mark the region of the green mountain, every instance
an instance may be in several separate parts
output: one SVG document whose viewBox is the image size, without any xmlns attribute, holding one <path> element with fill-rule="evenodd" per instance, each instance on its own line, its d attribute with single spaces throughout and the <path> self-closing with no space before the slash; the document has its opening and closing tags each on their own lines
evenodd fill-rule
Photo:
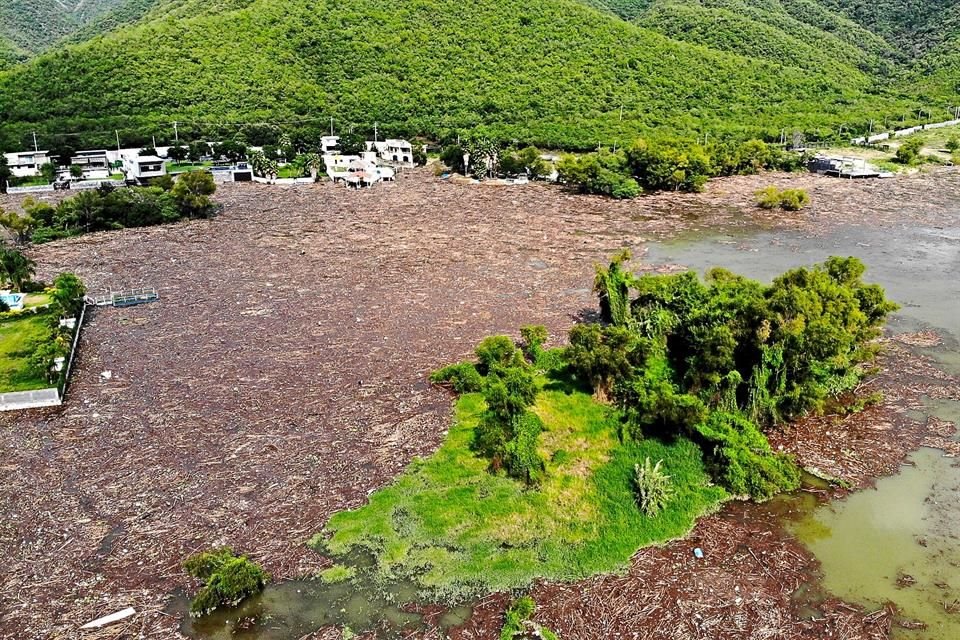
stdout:
<svg viewBox="0 0 960 640">
<path fill-rule="evenodd" d="M 101 16 L 108 14 L 129 0 L 4 0 L 0 5 L 0 36 L 24 52 L 38 53 L 47 49 L 60 40 L 70 35 Z"/>
<path fill-rule="evenodd" d="M 15 144 L 36 127 L 48 132 L 90 129 L 169 136 L 172 120 L 192 122 L 251 120 L 315 120 L 318 128 L 328 127 L 328 119 L 406 134 L 442 135 L 479 129 L 500 137 L 556 145 L 587 147 L 652 129 L 687 134 L 704 130 L 777 134 L 782 127 L 805 128 L 835 124 L 884 100 L 869 95 L 872 83 L 864 74 L 840 75 L 676 41 L 573 0 L 478 0 L 468 3 L 445 0 L 358 0 L 351 2 L 284 0 L 239 1 L 241 7 L 205 15 L 209 3 L 184 0 L 153 7 L 162 17 L 82 44 L 51 52 L 0 77 L 0 143 Z"/>
<path fill-rule="evenodd" d="M 10 67 L 22 61 L 25 57 L 25 53 L 20 50 L 15 44 L 8 39 L 0 35 L 0 71 Z"/>
<path fill-rule="evenodd" d="M 175 120 L 185 135 L 258 135 L 258 126 L 225 123 L 267 122 L 306 138 L 334 124 L 401 134 L 441 137 L 475 133 L 547 145 L 585 148 L 625 141 L 638 134 L 694 137 L 708 133 L 776 137 L 784 128 L 822 135 L 913 107 L 915 95 L 885 87 L 913 61 L 851 8 L 829 6 L 845 0 L 481 0 L 465 3 L 448 0 L 312 0 L 109 0 L 66 37 L 83 42 L 53 49 L 0 75 L 0 147 L 17 147 L 35 130 L 55 143 L 60 133 L 97 132 L 75 142 L 106 144 L 116 134 L 135 144 L 153 135 L 168 140 Z M 943 79 L 929 88 L 913 87 L 912 91 L 942 93 Z"/>
</svg>

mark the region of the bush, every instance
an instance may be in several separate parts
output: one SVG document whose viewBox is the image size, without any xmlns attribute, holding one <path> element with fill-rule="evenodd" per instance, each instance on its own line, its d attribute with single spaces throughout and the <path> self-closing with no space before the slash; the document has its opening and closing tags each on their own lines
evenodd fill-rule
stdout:
<svg viewBox="0 0 960 640">
<path fill-rule="evenodd" d="M 755 194 L 757 198 L 757 203 L 759 207 L 770 210 L 778 208 L 781 202 L 779 190 L 773 186 L 769 186 L 761 190 L 758 190 Z"/>
<path fill-rule="evenodd" d="M 216 185 L 212 175 L 205 171 L 193 171 L 181 175 L 177 180 L 171 192 L 181 214 L 186 217 L 195 218 L 204 218 L 209 216 L 213 208 L 212 202 L 209 197 L 216 192 Z"/>
<path fill-rule="evenodd" d="M 236 556 L 228 546 L 211 551 L 199 553 L 186 560 L 182 566 L 192 576 L 205 582 L 205 586 L 201 588 L 191 603 L 190 611 L 193 616 L 202 616 L 221 606 L 235 606 L 246 597 L 261 592 L 269 580 L 269 575 L 257 565 L 243 556 Z"/>
<path fill-rule="evenodd" d="M 507 336 L 491 336 L 482 340 L 475 350 L 475 354 L 479 361 L 477 369 L 484 376 L 497 367 L 505 367 L 518 363 L 519 351 L 511 338 Z"/>
<path fill-rule="evenodd" d="M 545 326 L 541 325 L 527 325 L 520 328 L 520 333 L 523 344 L 523 350 L 528 359 L 535 362 L 543 351 L 543 346 L 549 338 L 549 334 Z"/>
<path fill-rule="evenodd" d="M 905 165 L 910 165 L 916 162 L 923 147 L 923 140 L 917 137 L 912 137 L 903 142 L 896 151 L 895 157 L 898 162 Z"/>
<path fill-rule="evenodd" d="M 782 209 L 790 211 L 798 211 L 807 206 L 810 202 L 810 197 L 803 189 L 789 189 L 783 191 L 780 195 L 780 205 Z"/>
<path fill-rule="evenodd" d="M 71 273 L 61 273 L 54 280 L 52 296 L 55 305 L 59 307 L 64 315 L 74 317 L 79 315 L 84 305 L 84 296 L 86 292 L 85 286 L 77 276 Z"/>
<path fill-rule="evenodd" d="M 505 613 L 505 620 L 499 636 L 499 640 L 514 640 L 521 637 L 538 638 L 542 640 L 559 640 L 558 636 L 552 631 L 532 621 L 536 608 L 534 600 L 528 596 L 524 596 L 513 601 Z"/>
<path fill-rule="evenodd" d="M 780 192 L 775 186 L 769 186 L 754 193 L 757 198 L 757 203 L 759 207 L 770 210 L 778 208 L 790 211 L 799 211 L 808 205 L 811 201 L 809 195 L 802 189 L 787 189 Z"/>
<path fill-rule="evenodd" d="M 504 447 L 504 465 L 509 475 L 513 477 L 524 481 L 528 486 L 537 484 L 542 477 L 545 466 L 544 460 L 537 451 L 537 442 L 540 434 L 543 430 L 543 425 L 539 417 L 530 411 L 526 411 L 516 419 L 513 428 L 513 439 L 506 443 Z"/>
<path fill-rule="evenodd" d="M 430 381 L 435 384 L 449 385 L 456 392 L 460 394 L 466 393 L 479 392 L 482 388 L 484 380 L 473 363 L 462 362 L 439 369 L 431 374 Z"/>
<path fill-rule="evenodd" d="M 672 494 L 672 490 L 669 477 L 661 470 L 662 459 L 653 466 L 649 457 L 641 464 L 635 464 L 635 488 L 640 509 L 649 517 L 655 517 L 666 505 Z"/>
</svg>

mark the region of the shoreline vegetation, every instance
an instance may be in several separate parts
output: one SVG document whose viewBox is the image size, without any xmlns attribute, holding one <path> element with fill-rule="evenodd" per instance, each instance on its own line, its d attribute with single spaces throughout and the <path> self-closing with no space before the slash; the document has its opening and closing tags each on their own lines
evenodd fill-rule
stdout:
<svg viewBox="0 0 960 640">
<path fill-rule="evenodd" d="M 580 322 L 570 332 L 570 347 L 545 350 L 546 330 L 538 326 L 523 327 L 519 345 L 506 336 L 490 336 L 476 347 L 476 361 L 451 365 L 435 372 L 430 380 L 458 392 L 453 425 L 438 453 L 416 461 L 391 485 L 374 493 L 366 506 L 336 514 L 309 545 L 336 560 L 335 572 L 342 577 L 364 573 L 378 581 L 413 580 L 427 597 L 455 600 L 482 593 L 523 589 L 539 578 L 567 581 L 622 569 L 639 548 L 684 536 L 698 518 L 734 498 L 762 500 L 799 487 L 800 469 L 790 457 L 772 450 L 764 430 L 851 401 L 849 394 L 870 370 L 881 325 L 897 306 L 886 300 L 882 288 L 861 282 L 865 268 L 856 258 L 831 258 L 819 266 L 790 270 L 767 286 L 716 268 L 702 281 L 695 273 L 635 276 L 625 268 L 630 254 L 624 251 L 596 273 L 595 290 L 599 297 L 602 323 Z M 371 568 L 351 567 L 356 554 L 373 557 Z"/>
</svg>

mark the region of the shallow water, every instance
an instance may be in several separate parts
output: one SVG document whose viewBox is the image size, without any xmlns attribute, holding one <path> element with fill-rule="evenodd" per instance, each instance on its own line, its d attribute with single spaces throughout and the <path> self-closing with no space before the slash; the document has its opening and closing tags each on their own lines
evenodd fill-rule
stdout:
<svg viewBox="0 0 960 640">
<path fill-rule="evenodd" d="M 471 614 L 470 607 L 456 607 L 444 613 L 435 624 L 428 626 L 420 614 L 409 611 L 407 605 L 417 602 L 418 594 L 415 585 L 405 582 L 383 586 L 354 581 L 331 584 L 315 581 L 289 581 L 270 585 L 261 595 L 249 598 L 233 609 L 219 609 L 199 619 L 190 618 L 188 614 L 189 601 L 184 597 L 178 598 L 171 609 L 172 613 L 183 617 L 184 621 L 181 630 L 186 636 L 211 640 L 245 639 L 272 640 L 295 640 L 323 626 L 333 626 L 356 633 L 375 630 L 379 638 L 391 640 L 408 637 L 411 633 L 432 628 L 446 629 L 462 624 Z"/>
<path fill-rule="evenodd" d="M 821 564 L 822 580 L 803 586 L 797 596 L 807 614 L 816 615 L 817 594 L 829 593 L 874 610 L 891 601 L 900 608 L 903 619 L 923 621 L 927 629 L 910 631 L 895 625 L 893 637 L 923 640 L 955 640 L 960 637 L 960 465 L 937 450 L 923 449 L 914 453 L 898 475 L 879 480 L 875 489 L 855 493 L 844 500 L 820 504 L 808 495 L 784 496 L 766 507 L 781 514 L 786 525 L 812 551 Z M 703 233 L 651 246 L 644 262 L 681 264 L 702 271 L 717 265 L 767 282 L 789 268 L 816 263 L 832 255 L 857 255 L 868 267 L 865 281 L 880 283 L 903 308 L 890 320 L 893 332 L 932 329 L 945 338 L 940 348 L 918 350 L 935 358 L 948 373 L 960 374 L 960 236 L 954 228 L 906 227 L 876 231 L 853 226 L 813 238 L 801 233 L 739 230 L 734 233 Z M 933 416 L 955 422 L 960 420 L 960 402 L 929 400 L 915 418 Z"/>
<path fill-rule="evenodd" d="M 927 640 L 955 640 L 960 637 L 960 545 L 957 538 L 960 515 L 955 503 L 960 491 L 960 467 L 955 459 L 945 458 L 938 450 L 922 449 L 909 456 L 910 466 L 905 466 L 898 475 L 878 480 L 876 488 L 853 494 L 844 500 L 825 504 L 809 511 L 787 527 L 818 557 L 823 569 L 822 588 L 839 597 L 865 605 L 868 609 L 879 609 L 887 602 L 895 603 L 905 619 L 922 621 L 929 626 L 919 634 L 895 626 L 894 637 L 912 637 Z M 957 602 L 957 613 L 948 613 L 946 607 Z"/>
</svg>

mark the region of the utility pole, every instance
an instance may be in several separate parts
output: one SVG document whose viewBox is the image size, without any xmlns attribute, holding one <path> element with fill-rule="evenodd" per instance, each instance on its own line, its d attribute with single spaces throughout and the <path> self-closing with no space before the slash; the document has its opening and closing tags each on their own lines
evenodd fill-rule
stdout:
<svg viewBox="0 0 960 640">
<path fill-rule="evenodd" d="M 869 124 L 869 128 L 868 137 L 872 136 L 874 122 L 875 121 L 871 119 Z"/>
<path fill-rule="evenodd" d="M 35 130 L 33 133 L 33 137 L 35 152 L 38 152 L 39 150 L 37 142 L 37 138 Z"/>
<path fill-rule="evenodd" d="M 374 139 L 375 144 L 378 140 L 378 124 L 379 123 L 375 122 L 374 129 L 374 134 L 375 132 Z"/>
<path fill-rule="evenodd" d="M 174 129 L 176 146 L 179 146 L 178 124 L 178 123 L 179 122 L 175 121 L 173 123 Z"/>
<path fill-rule="evenodd" d="M 330 135 L 333 136 L 334 134 L 334 119 L 331 115 L 330 120 Z"/>
<path fill-rule="evenodd" d="M 153 149 L 156 150 L 156 142 L 155 135 L 152 136 Z"/>
<path fill-rule="evenodd" d="M 115 132 L 117 147 L 118 153 L 120 150 L 120 141 L 119 137 L 118 130 L 115 130 Z"/>
</svg>

